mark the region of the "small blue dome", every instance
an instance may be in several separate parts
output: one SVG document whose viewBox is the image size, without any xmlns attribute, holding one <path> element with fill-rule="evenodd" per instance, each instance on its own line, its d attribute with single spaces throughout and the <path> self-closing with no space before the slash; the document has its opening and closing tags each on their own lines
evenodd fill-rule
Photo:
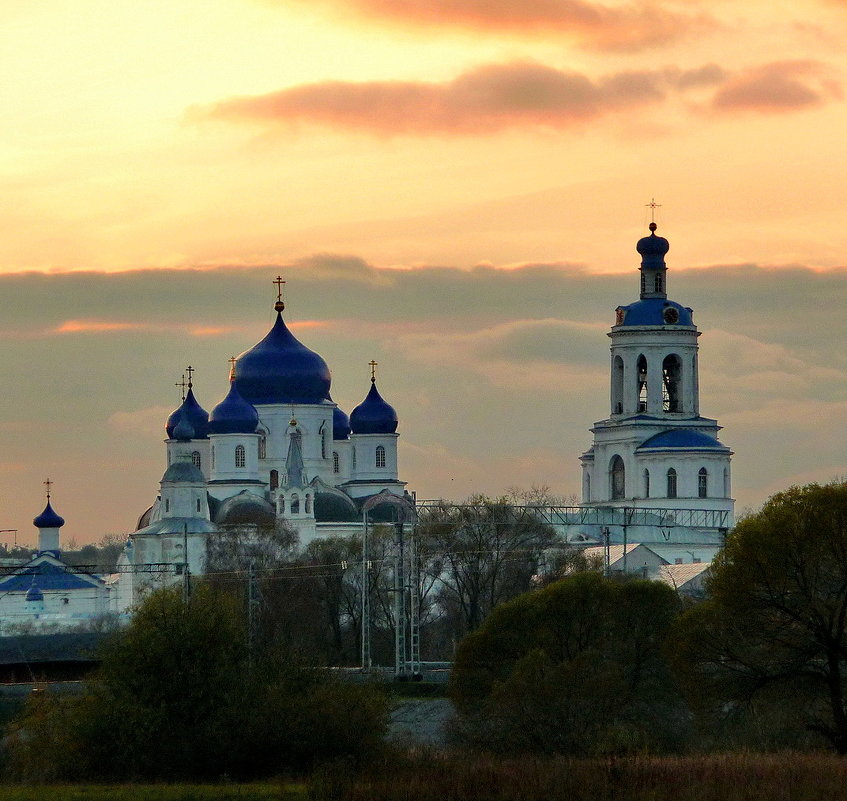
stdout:
<svg viewBox="0 0 847 801">
<path fill-rule="evenodd" d="M 187 414 L 180 414 L 179 420 L 172 430 L 172 438 L 183 442 L 192 440 L 194 438 L 195 432 L 193 427 L 190 422 Z"/>
<path fill-rule="evenodd" d="M 214 407 L 209 417 L 209 434 L 251 434 L 256 432 L 259 420 L 258 413 L 254 406 L 243 399 L 236 386 L 235 382 L 231 382 L 228 394 L 218 405 Z"/>
<path fill-rule="evenodd" d="M 653 449 L 706 449 L 722 451 L 730 450 L 715 438 L 703 432 L 687 429 L 674 429 L 659 433 L 649 438 L 639 446 L 638 450 Z"/>
<path fill-rule="evenodd" d="M 186 413 L 188 422 L 194 430 L 193 438 L 198 439 L 206 438 L 208 433 L 208 414 L 198 403 L 190 387 L 187 394 L 181 406 L 170 415 L 166 423 L 166 431 L 168 438 L 174 438 L 174 429 L 178 423 L 182 414 Z"/>
<path fill-rule="evenodd" d="M 372 379 L 371 388 L 363 402 L 353 410 L 349 417 L 352 434 L 386 434 L 395 432 L 398 424 L 398 417 L 393 407 L 383 400 L 378 391 L 374 380 Z"/>
<path fill-rule="evenodd" d="M 623 321 L 618 325 L 629 326 L 694 326 L 693 317 L 693 310 L 676 302 L 662 298 L 645 298 L 629 305 L 620 307 L 620 310 L 623 314 Z"/>
<path fill-rule="evenodd" d="M 237 358 L 235 369 L 235 382 L 242 397 L 252 404 L 275 404 L 292 403 L 319 404 L 326 398 L 330 390 L 331 378 L 329 368 L 322 357 L 305 346 L 291 334 L 278 311 L 275 325 L 263 340 Z"/>
<path fill-rule="evenodd" d="M 36 577 L 33 575 L 32 583 L 26 594 L 25 599 L 28 602 L 39 602 L 43 601 L 43 593 L 36 583 Z"/>
<path fill-rule="evenodd" d="M 347 414 L 337 406 L 333 410 L 333 440 L 347 440 L 351 432 L 350 420 Z M 333 400 L 328 395 L 327 400 Z"/>
<path fill-rule="evenodd" d="M 655 223 L 650 223 L 651 235 L 641 238 L 637 243 L 636 248 L 637 252 L 642 255 L 642 267 L 660 269 L 665 267 L 664 257 L 669 249 L 669 244 L 668 240 L 662 237 L 656 236 L 655 231 L 656 227 Z"/>
<path fill-rule="evenodd" d="M 33 524 L 38 528 L 58 528 L 64 525 L 65 520 L 54 511 L 48 499 L 45 509 L 42 512 L 42 513 L 33 519 Z"/>
</svg>

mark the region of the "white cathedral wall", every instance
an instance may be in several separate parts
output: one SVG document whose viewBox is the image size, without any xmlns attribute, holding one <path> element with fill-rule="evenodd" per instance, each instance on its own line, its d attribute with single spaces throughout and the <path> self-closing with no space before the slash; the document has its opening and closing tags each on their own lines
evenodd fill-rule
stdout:
<svg viewBox="0 0 847 801">
<path fill-rule="evenodd" d="M 262 480 L 268 482 L 271 470 L 277 470 L 281 478 L 284 473 L 289 444 L 290 419 L 295 419 L 302 436 L 301 444 L 304 466 L 310 479 L 316 476 L 330 484 L 334 483 L 332 468 L 332 413 L 335 405 L 328 402 L 318 404 L 280 404 L 256 405 L 261 424 L 268 432 L 266 439 L 266 458 L 261 461 L 260 467 Z M 322 439 L 325 435 L 325 444 L 322 455 Z"/>
</svg>

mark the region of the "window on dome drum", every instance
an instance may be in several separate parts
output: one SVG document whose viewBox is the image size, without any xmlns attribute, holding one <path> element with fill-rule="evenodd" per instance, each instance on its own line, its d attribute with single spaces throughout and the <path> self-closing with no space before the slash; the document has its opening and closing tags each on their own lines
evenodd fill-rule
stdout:
<svg viewBox="0 0 847 801">
<path fill-rule="evenodd" d="M 667 472 L 667 498 L 677 498 L 677 474 L 674 468 L 670 468 Z"/>
<path fill-rule="evenodd" d="M 623 410 L 624 372 L 624 366 L 623 359 L 619 356 L 615 356 L 613 361 L 612 372 L 612 414 L 621 414 Z"/>
<path fill-rule="evenodd" d="M 308 493 L 305 497 L 305 505 L 304 503 L 305 508 L 304 510 L 306 514 L 310 514 L 311 512 L 311 497 Z"/>
<path fill-rule="evenodd" d="M 326 445 L 326 431 L 321 431 L 321 457 L 322 459 L 326 458 L 326 454 L 327 450 Z"/>
<path fill-rule="evenodd" d="M 703 466 L 698 473 L 698 495 L 700 498 L 704 498 L 708 497 L 708 470 Z"/>
<path fill-rule="evenodd" d="M 262 435 L 259 440 L 258 445 L 258 459 L 266 459 L 266 453 L 267 443 L 266 436 Z"/>
<path fill-rule="evenodd" d="M 357 467 L 357 461 L 356 450 L 354 446 L 352 449 L 352 469 L 355 471 Z"/>
<path fill-rule="evenodd" d="M 648 403 L 648 387 L 647 380 L 648 376 L 647 367 L 647 361 L 643 354 L 638 357 L 636 365 L 637 380 L 638 412 L 646 412 Z"/>
<path fill-rule="evenodd" d="M 591 478 L 590 474 L 586 474 L 586 484 L 585 501 L 590 503 L 591 499 Z"/>
<path fill-rule="evenodd" d="M 201 469 L 201 456 L 199 451 L 193 451 L 191 455 L 191 459 L 194 466 Z"/>
<path fill-rule="evenodd" d="M 375 456 L 375 466 L 378 468 L 385 468 L 386 464 L 385 448 L 381 445 L 377 446 Z"/>
<path fill-rule="evenodd" d="M 211 448 L 211 468 L 215 470 L 215 447 L 214 444 Z"/>
<path fill-rule="evenodd" d="M 290 501 L 290 508 L 291 514 L 299 514 L 300 508 L 299 497 L 296 493 L 292 495 Z"/>
<path fill-rule="evenodd" d="M 196 500 L 196 511 L 199 513 L 201 510 L 201 501 L 198 497 Z"/>
<path fill-rule="evenodd" d="M 246 458 L 245 449 L 243 445 L 238 445 L 235 449 L 235 468 L 244 468 L 246 464 Z"/>
<path fill-rule="evenodd" d="M 660 293 L 664 292 L 663 283 L 663 275 L 660 273 L 656 273 L 655 278 L 655 285 L 654 283 L 656 293 Z"/>
<path fill-rule="evenodd" d="M 723 473 L 724 497 L 729 497 L 730 495 L 729 476 L 728 469 L 724 467 Z"/>
<path fill-rule="evenodd" d="M 271 490 L 276 490 L 279 486 L 279 475 L 278 470 L 275 469 L 270 471 L 269 478 L 269 486 Z"/>
<path fill-rule="evenodd" d="M 641 287 L 640 287 L 642 295 L 646 293 L 647 289 L 647 278 L 646 274 L 642 270 L 640 280 Z"/>
<path fill-rule="evenodd" d="M 625 498 L 625 468 L 623 460 L 619 455 L 615 455 L 612 459 L 610 465 L 610 492 L 612 500 L 621 499 Z"/>
<path fill-rule="evenodd" d="M 333 452 L 333 472 L 337 474 L 340 472 L 340 464 L 339 455 L 337 452 Z"/>
<path fill-rule="evenodd" d="M 650 495 L 650 474 L 648 469 L 645 469 L 643 474 L 644 480 L 644 497 L 649 499 Z"/>
<path fill-rule="evenodd" d="M 171 455 L 170 451 L 168 451 L 167 456 L 167 464 L 170 465 L 171 463 Z"/>
<path fill-rule="evenodd" d="M 663 380 L 663 410 L 667 412 L 677 412 L 681 411 L 681 361 L 678 356 L 671 354 L 664 359 L 662 368 Z"/>
<path fill-rule="evenodd" d="M 169 499 L 165 499 L 165 512 L 169 512 Z"/>
</svg>

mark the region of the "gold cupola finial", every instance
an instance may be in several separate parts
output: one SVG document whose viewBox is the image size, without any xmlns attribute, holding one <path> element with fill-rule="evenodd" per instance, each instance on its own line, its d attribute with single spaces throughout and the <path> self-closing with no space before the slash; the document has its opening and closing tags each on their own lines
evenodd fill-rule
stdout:
<svg viewBox="0 0 847 801">
<path fill-rule="evenodd" d="M 286 281 L 278 275 L 274 282 L 277 286 L 277 299 L 274 308 L 276 312 L 281 312 L 285 309 L 285 305 L 283 297 L 283 292 Z"/>
<path fill-rule="evenodd" d="M 371 382 L 375 384 L 375 371 L 378 364 L 375 360 L 372 360 L 368 363 L 371 368 Z"/>
</svg>

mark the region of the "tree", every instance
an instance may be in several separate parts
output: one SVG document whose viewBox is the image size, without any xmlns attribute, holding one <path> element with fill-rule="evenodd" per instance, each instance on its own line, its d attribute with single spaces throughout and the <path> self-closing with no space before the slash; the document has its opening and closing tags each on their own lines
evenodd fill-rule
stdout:
<svg viewBox="0 0 847 801">
<path fill-rule="evenodd" d="M 200 583 L 186 603 L 178 590 L 164 589 L 150 594 L 126 629 L 112 636 L 104 649 L 101 666 L 79 697 L 32 699 L 11 728 L 7 742 L 12 774 L 20 778 L 127 780 L 215 779 L 225 774 L 247 778 L 306 768 L 319 761 L 346 758 L 356 763 L 379 749 L 387 721 L 386 699 L 371 687 L 337 683 L 324 671 L 301 665 L 287 653 L 269 648 L 248 663 L 244 620 L 240 598 Z"/>
<path fill-rule="evenodd" d="M 661 583 L 634 579 L 613 581 L 593 572 L 575 575 L 498 606 L 479 629 L 460 642 L 449 689 L 468 736 L 486 746 L 501 750 L 541 753 L 604 753 L 667 747 L 683 738 L 686 711 L 677 699 L 662 647 L 679 602 L 672 589 Z"/>
<path fill-rule="evenodd" d="M 439 601 L 445 611 L 454 613 L 456 635 L 460 635 L 478 628 L 484 618 L 496 605 L 530 589 L 542 563 L 546 549 L 558 543 L 555 531 L 536 516 L 530 508 L 516 504 L 509 498 L 491 499 L 481 496 L 473 496 L 464 503 L 456 505 L 445 502 L 441 507 L 428 513 L 418 526 L 422 558 L 431 576 L 439 582 Z"/>
<path fill-rule="evenodd" d="M 838 753 L 847 753 L 847 710 L 844 703 L 847 686 L 847 483 L 794 487 L 771 498 L 760 511 L 740 521 L 713 565 L 707 587 L 711 599 L 690 610 L 680 621 L 677 632 L 676 663 L 693 695 L 699 696 L 702 718 L 720 722 L 747 715 L 748 731 L 751 715 L 764 723 L 758 728 L 767 734 L 766 743 L 811 732 L 823 737 Z M 781 714 L 790 703 L 791 715 Z"/>
</svg>

